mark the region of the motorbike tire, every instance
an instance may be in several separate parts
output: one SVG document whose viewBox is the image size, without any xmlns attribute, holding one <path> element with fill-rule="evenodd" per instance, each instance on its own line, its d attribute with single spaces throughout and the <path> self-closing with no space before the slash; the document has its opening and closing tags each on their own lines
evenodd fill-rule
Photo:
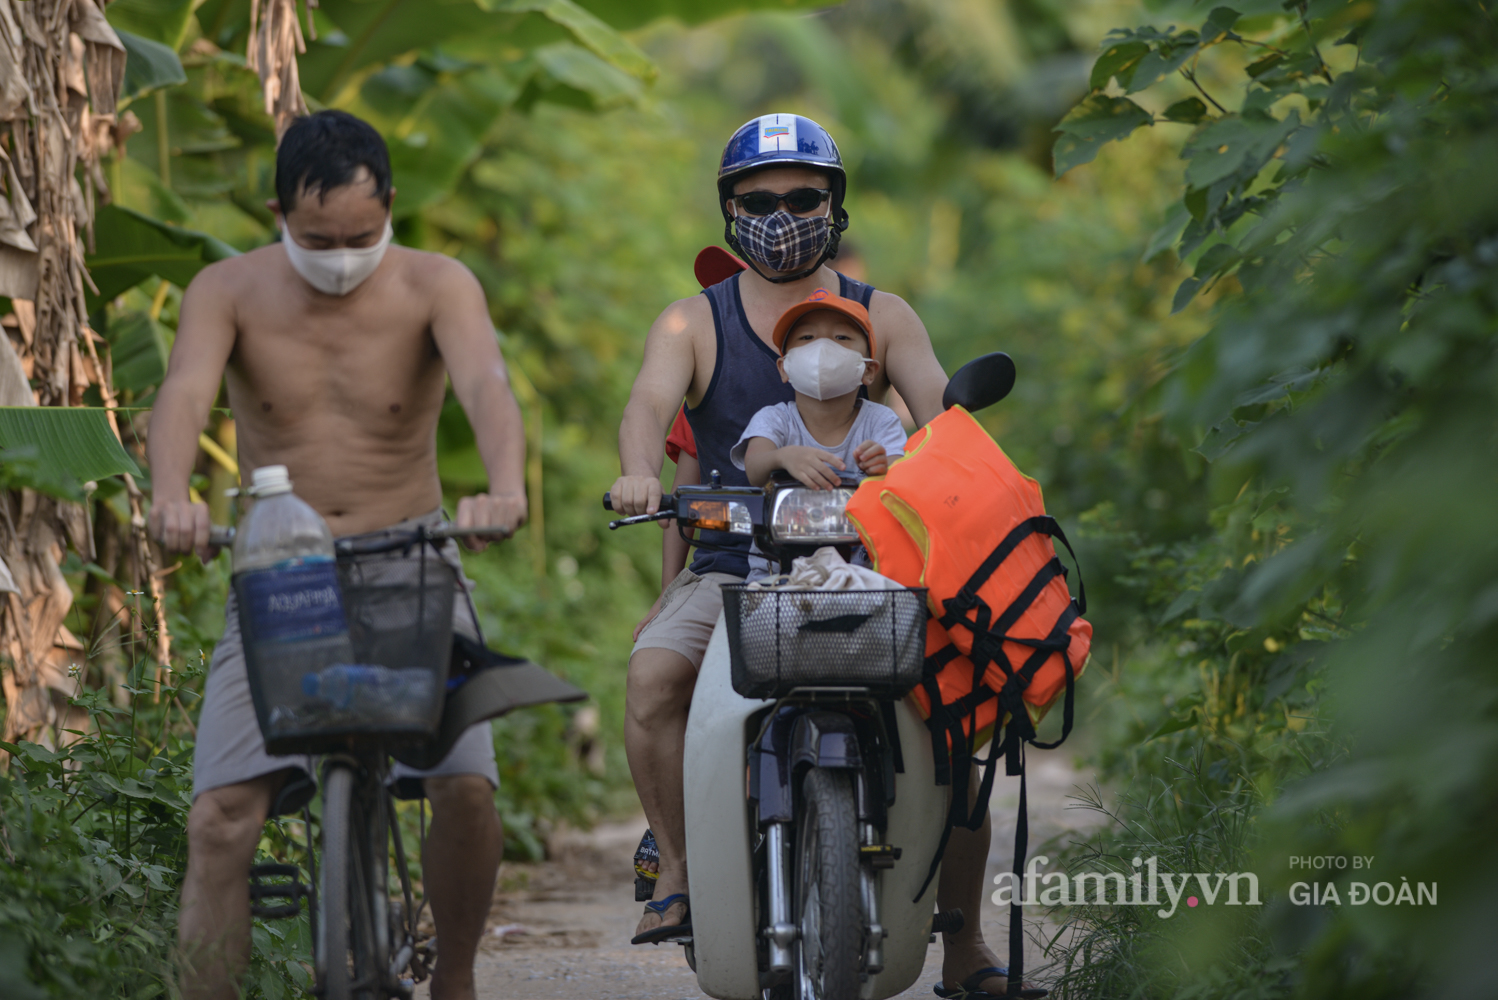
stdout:
<svg viewBox="0 0 1498 1000">
<path fill-rule="evenodd" d="M 797 817 L 796 853 L 793 864 L 796 919 L 800 933 L 796 942 L 795 1000 L 856 1000 L 859 992 L 863 937 L 856 817 L 851 779 L 847 771 L 812 768 L 804 775 Z"/>
</svg>

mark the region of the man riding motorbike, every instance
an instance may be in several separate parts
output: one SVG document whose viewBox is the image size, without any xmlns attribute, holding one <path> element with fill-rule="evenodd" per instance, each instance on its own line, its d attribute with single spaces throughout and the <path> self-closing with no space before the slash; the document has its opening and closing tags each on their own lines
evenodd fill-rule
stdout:
<svg viewBox="0 0 1498 1000">
<path fill-rule="evenodd" d="M 879 374 L 867 391 L 878 402 L 894 387 L 919 425 L 938 417 L 947 380 L 920 319 L 903 299 L 849 278 L 828 265 L 849 222 L 844 206 L 846 173 L 832 136 L 809 118 L 777 113 L 752 120 L 733 133 L 724 151 L 717 179 L 727 243 L 750 265 L 747 270 L 667 307 L 648 332 L 643 362 L 620 427 L 621 475 L 610 490 L 614 510 L 625 516 L 657 512 L 661 501 L 660 475 L 666 433 L 684 398 L 704 477 L 718 473 L 724 485 L 749 485 L 728 455 L 752 416 L 763 406 L 792 400 L 794 390 L 779 377 L 772 337 L 777 318 L 820 287 L 865 306 L 876 331 Z M 686 727 L 696 676 L 723 604 L 719 586 L 748 576 L 748 542 L 724 533 L 703 532 L 708 544 L 662 594 L 658 612 L 639 632 L 628 668 L 625 737 L 631 771 L 661 857 L 653 900 L 637 927 L 637 938 L 655 939 L 690 921 L 683 807 L 683 758 Z M 961 908 L 970 917 L 959 932 L 944 935 L 943 981 L 947 989 L 965 989 L 975 996 L 1003 994 L 1007 984 L 981 933 L 979 915 L 991 829 L 987 819 L 980 830 L 954 829 L 946 852 L 936 899 L 940 910 Z"/>
<path fill-rule="evenodd" d="M 385 142 L 371 126 L 344 112 L 324 111 L 293 123 L 277 153 L 275 212 L 283 240 L 202 270 L 184 293 L 179 328 L 151 419 L 148 448 L 154 491 L 150 528 L 166 550 L 210 556 L 208 508 L 189 499 L 189 483 L 199 435 L 224 380 L 235 419 L 243 478 L 260 465 L 287 465 L 299 496 L 317 510 L 338 537 L 441 519 L 434 433 L 448 378 L 474 429 L 492 491 L 463 499 L 457 508 L 457 526 L 515 529 L 526 519 L 523 430 L 482 290 L 470 271 L 450 258 L 391 245 L 391 169 Z M 312 795 L 310 759 L 268 756 L 253 710 L 232 594 L 223 638 L 214 651 L 199 724 L 186 871 L 179 920 L 182 995 L 190 1000 L 232 1000 L 250 955 L 250 907 L 247 876 L 268 814 L 295 810 Z M 423 856 L 424 883 L 442 942 L 430 992 L 434 1000 L 473 1000 L 473 965 L 502 851 L 502 829 L 492 796 L 499 781 L 488 724 L 468 728 L 444 760 L 427 772 L 396 766 L 392 777 L 421 782 L 434 814 Z M 467 602 L 457 601 L 455 628 L 473 633 Z"/>
</svg>

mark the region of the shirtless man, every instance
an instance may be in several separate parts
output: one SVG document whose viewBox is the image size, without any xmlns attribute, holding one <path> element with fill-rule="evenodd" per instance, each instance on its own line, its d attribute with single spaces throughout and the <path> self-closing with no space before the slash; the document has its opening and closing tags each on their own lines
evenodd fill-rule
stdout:
<svg viewBox="0 0 1498 1000">
<path fill-rule="evenodd" d="M 386 146 L 374 128 L 344 112 L 326 111 L 298 120 L 286 133 L 278 150 L 275 211 L 284 241 L 204 268 L 184 294 L 178 332 L 152 417 L 147 446 L 154 489 L 150 528 L 166 550 L 210 556 L 208 508 L 190 501 L 188 485 L 199 436 L 224 379 L 235 418 L 242 476 L 265 464 L 287 465 L 297 494 L 324 517 L 337 537 L 441 516 L 434 433 L 448 377 L 473 427 L 492 489 L 459 501 L 457 525 L 517 528 L 526 518 L 523 427 L 480 285 L 466 268 L 449 258 L 390 245 L 391 176 Z M 247 876 L 267 815 L 294 793 L 310 798 L 308 758 L 267 756 L 254 716 L 231 594 L 224 638 L 214 652 L 200 720 L 188 838 L 189 855 L 179 918 L 182 995 L 189 1000 L 233 1000 L 250 954 L 250 921 Z M 433 1000 L 472 1000 L 474 959 L 502 850 L 502 830 L 492 796 L 499 781 L 487 722 L 465 732 L 446 759 L 427 773 L 395 766 L 394 776 L 422 780 L 434 814 L 423 858 L 425 885 L 441 935 L 441 955 L 431 984 Z M 456 602 L 456 628 L 473 628 L 464 601 Z"/>
<path fill-rule="evenodd" d="M 719 471 L 724 485 L 749 485 L 727 454 L 759 407 L 792 399 L 794 391 L 779 378 L 771 336 L 778 317 L 820 287 L 865 304 L 877 333 L 878 376 L 868 393 L 877 402 L 894 386 L 919 426 L 937 417 L 947 380 L 920 319 L 904 300 L 843 276 L 826 264 L 846 223 L 844 167 L 832 138 L 816 122 L 794 115 L 767 115 L 746 124 L 729 140 L 719 172 L 719 192 L 730 244 L 751 264 L 743 273 L 666 307 L 648 332 L 643 362 L 622 419 L 619 441 L 622 474 L 611 489 L 613 509 L 625 517 L 659 510 L 663 441 L 684 398 L 702 472 Z M 628 668 L 625 738 L 631 772 L 661 855 L 654 897 L 637 928 L 638 939 L 650 940 L 653 930 L 684 922 L 687 885 L 683 792 L 684 740 L 693 687 L 722 604 L 719 586 L 748 576 L 747 541 L 735 552 L 702 552 L 660 598 L 658 613 L 639 630 Z M 937 897 L 940 910 L 961 908 L 969 917 L 960 933 L 944 935 L 944 987 L 977 998 L 1004 993 L 1007 984 L 999 963 L 982 938 L 979 919 L 991 830 L 987 817 L 979 831 L 955 828 L 944 856 Z M 706 533 L 717 545 L 735 545 L 732 535 Z"/>
</svg>

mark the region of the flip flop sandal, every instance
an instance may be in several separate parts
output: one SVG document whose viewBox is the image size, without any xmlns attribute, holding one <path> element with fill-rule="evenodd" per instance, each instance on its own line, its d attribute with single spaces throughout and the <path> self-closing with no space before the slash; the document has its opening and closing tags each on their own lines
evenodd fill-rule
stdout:
<svg viewBox="0 0 1498 1000">
<path fill-rule="evenodd" d="M 1009 969 L 1002 967 L 988 967 L 979 970 L 969 977 L 957 988 L 948 989 L 939 981 L 932 989 L 939 998 L 955 1000 L 1004 1000 L 1009 994 L 992 994 L 979 988 L 985 980 L 998 976 L 1007 978 Z M 1033 987 L 1019 990 L 1018 997 L 1022 1000 L 1040 1000 L 1048 995 L 1048 990 Z"/>
<path fill-rule="evenodd" d="M 634 856 L 635 884 L 635 902 L 644 902 L 652 899 L 658 874 L 643 867 L 645 863 L 654 862 L 658 865 L 660 860 L 659 853 L 652 831 L 647 829 Z"/>
<path fill-rule="evenodd" d="M 680 924 L 658 926 L 637 935 L 631 939 L 631 945 L 658 944 L 665 941 L 689 939 L 692 937 L 691 913 L 688 895 L 684 893 L 676 893 L 658 901 L 651 901 L 646 904 L 645 914 L 654 913 L 663 917 L 669 908 L 679 902 L 684 906 L 684 912 Z"/>
</svg>

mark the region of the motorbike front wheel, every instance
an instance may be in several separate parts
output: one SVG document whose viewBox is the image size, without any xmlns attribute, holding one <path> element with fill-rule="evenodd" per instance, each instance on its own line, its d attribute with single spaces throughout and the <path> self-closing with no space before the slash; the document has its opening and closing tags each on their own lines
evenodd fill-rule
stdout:
<svg viewBox="0 0 1498 1000">
<path fill-rule="evenodd" d="M 862 941 L 859 862 L 856 817 L 851 779 L 847 771 L 810 768 L 802 783 L 794 864 L 796 912 L 799 933 L 796 948 L 796 1000 L 857 1000 Z"/>
</svg>

